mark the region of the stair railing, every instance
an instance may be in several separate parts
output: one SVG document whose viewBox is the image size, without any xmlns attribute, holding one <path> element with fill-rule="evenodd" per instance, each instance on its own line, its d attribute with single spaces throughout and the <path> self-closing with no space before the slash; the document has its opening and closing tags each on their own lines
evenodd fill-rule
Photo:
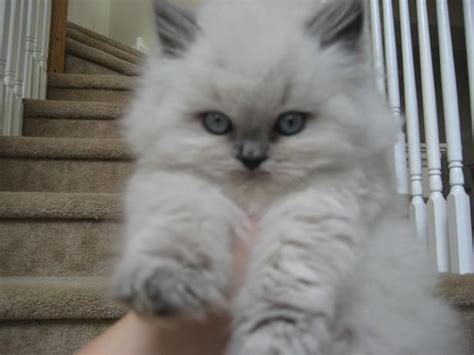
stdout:
<svg viewBox="0 0 474 355">
<path fill-rule="evenodd" d="M 402 144 L 407 146 L 409 160 L 399 154 L 395 154 L 398 182 L 403 186 L 404 174 L 408 169 L 410 193 L 410 218 L 416 228 L 418 238 L 425 240 L 433 258 L 433 263 L 440 272 L 467 273 L 474 272 L 471 215 L 469 197 L 466 193 L 463 166 L 461 126 L 461 119 L 472 120 L 474 127 L 474 119 L 460 116 L 457 89 L 457 83 L 466 78 L 457 78 L 455 70 L 448 1 L 444 0 L 436 0 L 436 19 L 429 19 L 428 14 L 427 0 L 398 0 L 399 13 L 394 14 L 394 0 L 370 0 L 370 27 L 376 88 L 388 97 L 388 102 L 397 121 L 401 113 L 400 92 L 404 93 L 404 107 L 408 142 L 401 134 Z M 471 113 L 473 112 L 474 80 L 474 0 L 464 0 L 463 5 L 466 40 L 466 49 L 469 71 Z M 442 101 L 446 143 L 440 143 L 439 118 L 441 114 L 437 106 L 437 93 Z M 450 177 L 443 183 L 442 154 L 440 146 L 447 147 L 447 163 L 446 174 Z M 432 46 L 435 42 L 439 45 L 440 62 L 439 69 L 433 66 Z M 438 36 L 437 42 L 431 40 L 430 28 L 434 23 L 437 27 Z M 418 29 L 418 48 L 413 45 L 412 26 Z M 419 52 L 419 71 L 415 71 L 414 48 Z M 397 48 L 401 49 L 402 69 L 399 74 Z M 436 86 L 435 73 L 439 71 L 441 85 Z M 424 143 L 421 139 L 420 128 L 422 123 L 424 127 Z M 421 82 L 421 94 L 417 93 L 417 82 Z M 393 24 L 399 22 L 399 37 Z M 410 10 L 416 10 L 416 16 L 410 16 Z M 424 189 L 423 180 L 428 180 L 428 186 Z M 399 85 L 399 77 L 403 79 L 403 87 Z M 399 152 L 401 148 L 397 145 L 394 151 Z M 443 185 L 449 187 L 443 194 Z"/>
<path fill-rule="evenodd" d="M 464 12 L 464 19 L 465 29 L 466 45 L 467 59 L 469 75 L 470 98 L 471 116 L 471 135 L 474 141 L 474 0 L 463 0 Z"/>
<path fill-rule="evenodd" d="M 0 135 L 20 135 L 22 130 L 23 105 L 21 101 L 25 98 L 44 99 L 46 95 L 46 71 L 49 41 L 51 12 L 51 0 L 0 0 L 0 27 L 1 31 L 0 38 Z"/>
</svg>

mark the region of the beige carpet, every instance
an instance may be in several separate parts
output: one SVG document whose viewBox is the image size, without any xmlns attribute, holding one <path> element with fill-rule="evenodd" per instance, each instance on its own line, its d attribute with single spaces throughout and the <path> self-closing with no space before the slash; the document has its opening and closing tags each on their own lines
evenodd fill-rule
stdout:
<svg viewBox="0 0 474 355">
<path fill-rule="evenodd" d="M 121 237 L 121 193 L 124 183 L 132 168 L 133 158 L 129 150 L 120 138 L 120 129 L 117 122 L 136 85 L 144 54 L 70 23 L 68 29 L 66 74 L 49 74 L 47 100 L 24 100 L 23 137 L 0 137 L 0 288 L 0 355 L 71 354 L 109 325 L 124 312 L 124 308 L 110 300 L 108 290 L 108 277 L 112 262 L 117 255 L 117 239 Z"/>
<path fill-rule="evenodd" d="M 121 235 L 121 190 L 133 166 L 133 156 L 120 138 L 120 129 L 117 120 L 133 93 L 144 55 L 113 40 L 73 24 L 68 24 L 68 30 L 66 74 L 49 74 L 48 100 L 25 100 L 23 137 L 0 137 L 0 354 L 17 355 L 38 355 L 71 354 L 125 312 L 124 308 L 110 301 L 107 289 L 111 263 L 117 255 L 116 242 Z M 443 275 L 439 291 L 459 310 L 465 322 L 466 336 L 470 341 L 474 355 L 474 276 Z"/>
<path fill-rule="evenodd" d="M 119 117 L 124 108 L 124 102 L 88 102 L 85 106 L 83 101 L 70 101 L 66 103 L 61 101 L 49 100 L 24 100 L 24 117 L 23 132 L 24 136 L 39 137 L 96 138 L 120 138 L 119 126 L 116 119 Z M 87 89 L 81 89 L 80 92 L 75 91 L 74 99 L 81 99 L 81 93 L 88 97 Z M 62 91 L 62 89 L 55 87 L 56 92 Z M 115 90 L 112 90 L 109 96 L 115 94 Z M 66 89 L 71 91 L 76 90 L 76 86 L 74 89 Z M 95 77 L 95 75 L 89 75 L 88 76 Z M 61 94 L 57 96 L 65 96 Z"/>
<path fill-rule="evenodd" d="M 136 85 L 136 77 L 113 75 L 98 75 L 76 74 L 50 74 L 48 78 L 48 100 L 79 101 L 98 101 L 125 102 L 132 97 L 131 91 Z"/>
</svg>

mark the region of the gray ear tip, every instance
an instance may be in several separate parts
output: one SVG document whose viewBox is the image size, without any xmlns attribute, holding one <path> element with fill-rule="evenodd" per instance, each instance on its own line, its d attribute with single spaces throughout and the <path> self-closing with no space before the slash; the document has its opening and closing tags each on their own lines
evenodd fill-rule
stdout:
<svg viewBox="0 0 474 355">
<path fill-rule="evenodd" d="M 158 8 L 162 7 L 171 6 L 170 2 L 167 0 L 152 0 L 152 4 L 156 7 Z"/>
<path fill-rule="evenodd" d="M 350 0 L 352 4 L 352 9 L 358 13 L 358 15 L 361 15 L 365 13 L 366 12 L 367 4 L 367 0 Z"/>
<path fill-rule="evenodd" d="M 353 2 L 353 4 L 363 9 L 366 7 L 367 1 L 368 0 L 349 0 Z"/>
<path fill-rule="evenodd" d="M 365 14 L 368 7 L 368 5 L 367 0 L 339 0 L 337 1 L 343 2 L 347 1 L 348 8 L 359 16 L 359 17 Z"/>
<path fill-rule="evenodd" d="M 322 46 L 326 46 L 337 43 L 344 43 L 347 47 L 356 48 L 364 28 L 366 8 L 366 0 L 326 0 L 319 11 L 306 25 L 310 32 L 318 36 L 320 39 Z"/>
<path fill-rule="evenodd" d="M 156 11 L 160 11 L 163 7 L 169 6 L 168 2 L 165 0 L 152 0 L 152 3 L 151 1 L 154 10 Z"/>
<path fill-rule="evenodd" d="M 179 7 L 173 4 L 166 0 L 153 0 L 153 9 L 156 17 L 167 16 L 170 12 L 181 11 L 182 11 Z"/>
<path fill-rule="evenodd" d="M 199 27 L 192 13 L 171 3 L 166 0 L 153 0 L 153 5 L 157 32 L 164 53 L 169 56 L 176 57 L 181 55 L 194 41 L 199 31 Z"/>
</svg>

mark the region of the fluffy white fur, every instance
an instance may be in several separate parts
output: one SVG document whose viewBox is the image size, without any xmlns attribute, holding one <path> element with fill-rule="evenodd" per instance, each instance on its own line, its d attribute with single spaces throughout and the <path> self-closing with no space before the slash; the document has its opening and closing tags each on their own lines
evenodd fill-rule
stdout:
<svg viewBox="0 0 474 355">
<path fill-rule="evenodd" d="M 437 279 L 422 246 L 418 245 L 403 212 L 406 206 L 397 203 L 392 165 L 393 145 L 398 128 L 382 100 L 374 91 L 363 39 L 359 45 L 350 48 L 341 42 L 322 45 L 324 31 L 338 32 L 331 22 L 317 20 L 313 31 L 304 28 L 306 24 L 329 7 L 357 4 L 358 0 L 335 0 L 336 6 L 320 0 L 276 0 L 236 1 L 212 0 L 202 6 L 195 16 L 198 31 L 191 37 L 193 22 L 187 23 L 186 35 L 176 43 L 185 47 L 152 54 L 139 91 L 126 118 L 126 134 L 138 157 L 137 168 L 126 192 L 127 240 L 115 280 L 115 294 L 142 314 L 160 316 L 197 315 L 210 305 L 226 306 L 232 259 L 232 242 L 236 235 L 244 233 L 249 215 L 258 221 L 259 237 L 244 284 L 233 307 L 235 321 L 230 350 L 232 355 L 449 355 L 463 353 L 459 326 L 453 311 L 432 293 Z M 266 127 L 270 132 L 278 114 L 290 110 L 309 112 L 312 117 L 299 135 L 282 137 L 271 143 L 269 157 L 257 171 L 249 172 L 234 156 L 231 138 L 207 133 L 195 114 L 205 111 L 221 111 L 231 117 L 236 130 L 251 126 Z"/>
</svg>

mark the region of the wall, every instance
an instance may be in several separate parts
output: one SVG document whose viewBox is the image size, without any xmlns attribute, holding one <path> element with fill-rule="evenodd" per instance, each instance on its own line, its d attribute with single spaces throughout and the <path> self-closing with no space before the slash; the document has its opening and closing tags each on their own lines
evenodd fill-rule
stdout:
<svg viewBox="0 0 474 355">
<path fill-rule="evenodd" d="M 69 0 L 68 11 L 68 20 L 82 26 L 107 36 L 109 35 L 110 19 L 110 4 L 111 0 Z"/>
<path fill-rule="evenodd" d="M 152 4 L 152 0 L 110 0 L 110 28 L 109 35 L 113 38 L 120 41 L 125 44 L 135 46 L 136 37 L 141 36 L 144 40 L 146 45 L 150 47 L 155 45 L 156 41 L 154 30 Z M 202 0 L 167 0 L 169 1 L 184 6 L 195 4 Z"/>
<path fill-rule="evenodd" d="M 130 46 L 135 47 L 137 37 L 139 36 L 143 38 L 146 44 L 150 47 L 155 44 L 155 37 L 151 4 L 153 0 L 69 0 L 69 12 L 68 16 L 69 20 L 97 32 L 110 37 Z M 168 0 L 184 6 L 188 4 L 200 3 L 200 0 Z"/>
<path fill-rule="evenodd" d="M 151 5 L 151 0 L 110 0 L 110 17 L 109 36 L 123 43 L 131 46 L 135 46 L 136 37 L 141 36 L 145 41 L 148 46 L 152 46 L 155 40 L 153 31 L 154 33 Z"/>
</svg>

